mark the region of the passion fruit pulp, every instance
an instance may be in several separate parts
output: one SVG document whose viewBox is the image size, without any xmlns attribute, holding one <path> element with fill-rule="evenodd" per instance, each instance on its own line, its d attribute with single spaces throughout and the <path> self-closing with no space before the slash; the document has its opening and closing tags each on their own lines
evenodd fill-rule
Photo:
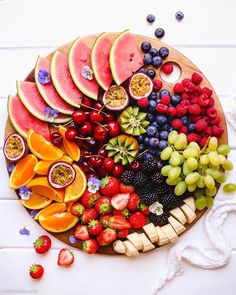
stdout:
<svg viewBox="0 0 236 295">
<path fill-rule="evenodd" d="M 131 78 L 129 84 L 129 92 L 132 98 L 136 99 L 136 100 L 140 99 L 144 97 L 148 97 L 151 93 L 153 89 L 153 83 L 150 77 L 143 73 L 135 73 Z"/>
<path fill-rule="evenodd" d="M 129 102 L 129 98 L 127 93 L 124 87 L 115 85 L 113 85 L 104 93 L 103 98 L 103 102 L 107 109 L 115 111 L 119 111 L 124 109 L 128 104 Z"/>
<path fill-rule="evenodd" d="M 26 150 L 25 142 L 23 138 L 20 135 L 16 133 L 12 133 L 6 138 L 3 149 L 5 157 L 10 161 L 17 161 L 21 159 L 24 155 Z"/>
<path fill-rule="evenodd" d="M 76 176 L 76 172 L 73 166 L 68 163 L 61 161 L 60 161 L 53 163 L 50 167 L 48 173 L 48 181 L 51 186 L 58 189 L 63 188 L 68 186 L 74 181 Z"/>
</svg>

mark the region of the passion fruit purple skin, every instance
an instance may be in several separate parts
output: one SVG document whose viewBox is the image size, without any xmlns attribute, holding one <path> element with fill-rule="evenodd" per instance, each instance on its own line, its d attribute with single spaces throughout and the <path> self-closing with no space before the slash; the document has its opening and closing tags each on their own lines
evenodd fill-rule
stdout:
<svg viewBox="0 0 236 295">
<path fill-rule="evenodd" d="M 59 189 L 64 188 L 68 186 L 74 181 L 76 176 L 76 172 L 73 166 L 66 162 L 62 161 L 60 161 L 53 163 L 50 167 L 48 173 L 48 181 L 50 185 L 54 188 Z M 61 165 L 65 167 L 70 170 L 71 174 L 72 174 L 70 178 L 67 182 L 63 184 L 55 183 L 52 178 L 53 178 L 53 174 L 54 170 L 60 166 Z"/>
<path fill-rule="evenodd" d="M 102 99 L 103 103 L 107 109 L 111 110 L 112 111 L 120 111 L 124 109 L 128 106 L 129 102 L 129 97 L 124 87 L 122 86 L 113 85 L 109 87 L 109 88 L 104 94 Z M 124 92 L 126 97 L 124 103 L 122 105 L 114 107 L 115 106 L 109 106 L 111 105 L 107 104 L 106 100 L 106 96 L 109 90 L 110 91 L 116 88 L 121 88 Z"/>
<path fill-rule="evenodd" d="M 143 73 L 139 73 L 141 72 L 137 73 L 136 73 L 130 78 L 129 83 L 129 91 L 130 95 L 133 99 L 138 100 L 145 97 L 148 97 L 151 93 L 153 89 L 153 83 L 150 77 Z M 150 87 L 149 91 L 144 94 L 145 95 L 138 96 L 134 95 L 134 93 L 132 91 L 132 83 L 133 79 L 137 76 L 141 76 L 145 78 L 149 81 L 150 85 Z"/>
<path fill-rule="evenodd" d="M 4 143 L 3 151 L 5 156 L 9 161 L 14 162 L 18 161 L 19 160 L 24 156 L 26 149 L 26 147 L 25 142 L 22 136 L 16 133 L 11 133 L 6 139 Z M 21 152 L 16 156 L 10 156 L 8 152 L 7 153 L 8 145 L 9 145 L 11 140 L 14 140 L 14 137 L 18 139 L 20 143 L 21 147 Z M 12 151 L 12 155 L 13 153 L 15 151 Z"/>
</svg>

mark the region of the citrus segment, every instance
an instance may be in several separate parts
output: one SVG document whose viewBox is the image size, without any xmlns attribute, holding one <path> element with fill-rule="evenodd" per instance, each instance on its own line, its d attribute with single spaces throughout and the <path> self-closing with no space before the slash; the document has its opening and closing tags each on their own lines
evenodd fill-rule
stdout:
<svg viewBox="0 0 236 295">
<path fill-rule="evenodd" d="M 56 203 L 53 203 L 45 208 L 41 210 L 37 214 L 34 218 L 36 220 L 40 219 L 39 218 L 39 217 L 44 216 L 44 217 L 55 214 L 56 213 L 61 213 L 66 211 L 66 204 L 64 203 L 60 203 L 54 202 Z"/>
<path fill-rule="evenodd" d="M 47 175 L 49 168 L 54 162 L 55 164 L 55 161 L 46 161 L 42 160 L 40 161 L 36 164 L 34 168 L 34 172 L 39 175 Z M 68 156 L 64 155 L 57 161 L 63 161 L 68 163 L 71 164 L 73 163 L 73 160 Z"/>
<path fill-rule="evenodd" d="M 62 126 L 59 126 L 59 132 L 63 138 L 63 145 L 67 153 L 74 161 L 78 161 L 80 157 L 80 150 L 76 143 L 75 142 L 71 142 L 67 140 L 65 136 L 66 128 Z"/>
<path fill-rule="evenodd" d="M 52 200 L 43 196 L 40 195 L 35 192 L 33 192 L 29 199 L 30 200 L 20 200 L 20 201 L 26 208 L 31 209 L 37 210 L 40 209 L 44 208 L 51 204 Z"/>
</svg>

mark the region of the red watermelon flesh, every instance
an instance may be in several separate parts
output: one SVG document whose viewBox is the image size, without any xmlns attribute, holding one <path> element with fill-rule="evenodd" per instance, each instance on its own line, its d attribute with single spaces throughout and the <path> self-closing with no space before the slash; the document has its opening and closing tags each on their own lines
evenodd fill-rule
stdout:
<svg viewBox="0 0 236 295">
<path fill-rule="evenodd" d="M 28 130 L 32 129 L 36 132 L 42 135 L 45 139 L 50 140 L 50 134 L 49 130 L 48 123 L 45 122 L 40 120 L 34 116 L 26 109 L 24 105 L 21 101 L 18 96 L 9 96 L 8 101 L 8 111 L 11 122 L 13 126 L 19 134 L 26 138 Z"/>
<path fill-rule="evenodd" d="M 84 38 L 79 38 L 77 39 L 76 39 L 74 43 L 73 43 L 69 53 L 69 67 L 71 75 L 75 83 L 80 90 L 87 96 L 94 99 L 97 99 L 99 88 L 99 86 L 94 76 L 92 80 L 87 79 L 82 76 L 82 71 L 85 66 L 87 66 L 91 69 L 92 69 L 91 62 L 91 47 L 82 39 Z"/>
<path fill-rule="evenodd" d="M 137 45 L 131 33 L 128 30 L 121 33 L 115 40 L 111 49 L 110 56 L 110 65 L 112 73 L 113 78 L 118 86 L 125 81 L 135 73 L 139 68 L 143 66 L 143 59 L 138 50 Z"/>
<path fill-rule="evenodd" d="M 72 106 L 64 101 L 60 96 L 53 85 L 51 80 L 49 83 L 48 83 L 44 85 L 39 83 L 38 80 L 38 73 L 40 70 L 44 70 L 50 73 L 50 61 L 44 58 L 40 57 L 39 57 L 36 64 L 35 71 L 35 79 L 37 87 L 42 97 L 51 108 L 56 109 L 60 112 L 66 114 L 72 114 L 73 110 L 74 110 L 73 106 Z"/>
</svg>

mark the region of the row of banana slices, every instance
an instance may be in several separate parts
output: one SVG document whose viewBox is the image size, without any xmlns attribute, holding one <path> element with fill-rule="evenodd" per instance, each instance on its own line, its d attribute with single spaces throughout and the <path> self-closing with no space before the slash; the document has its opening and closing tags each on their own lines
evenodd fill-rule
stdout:
<svg viewBox="0 0 236 295">
<path fill-rule="evenodd" d="M 195 206 L 194 197 L 189 197 L 184 200 L 184 204 L 180 207 L 178 207 L 170 211 L 171 216 L 168 218 L 169 223 L 163 226 L 156 226 L 152 223 L 147 224 L 143 227 L 144 233 L 139 234 L 136 232 L 132 233 L 127 236 L 125 241 L 117 240 L 114 242 L 113 247 L 116 252 L 130 256 L 135 256 L 139 254 L 139 250 L 145 252 L 154 249 L 155 247 L 154 243 L 157 243 L 158 247 L 164 245 L 170 242 L 175 242 L 178 238 L 181 233 L 186 230 L 185 223 L 191 223 L 195 220 L 196 216 L 195 212 L 196 208 Z"/>
</svg>

